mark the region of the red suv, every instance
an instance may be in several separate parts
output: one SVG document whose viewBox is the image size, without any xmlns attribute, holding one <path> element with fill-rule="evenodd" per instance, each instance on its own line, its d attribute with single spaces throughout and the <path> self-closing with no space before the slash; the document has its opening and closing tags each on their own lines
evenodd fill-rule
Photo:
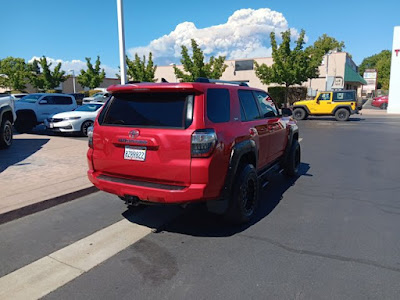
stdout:
<svg viewBox="0 0 400 300">
<path fill-rule="evenodd" d="M 129 205 L 136 205 L 142 203 L 184 204 L 197 201 L 205 201 L 209 210 L 223 214 L 235 222 L 246 222 L 253 216 L 258 204 L 259 182 L 273 172 L 285 170 L 288 175 L 296 176 L 300 160 L 300 146 L 298 142 L 298 126 L 288 115 L 283 118 L 273 101 L 265 91 L 249 87 L 244 83 L 218 82 L 199 77 L 198 82 L 188 83 L 143 83 L 112 86 L 108 88 L 111 96 L 94 123 L 93 131 L 89 132 L 89 150 L 87 154 L 89 165 L 88 175 L 91 182 L 101 190 L 117 195 Z"/>
</svg>

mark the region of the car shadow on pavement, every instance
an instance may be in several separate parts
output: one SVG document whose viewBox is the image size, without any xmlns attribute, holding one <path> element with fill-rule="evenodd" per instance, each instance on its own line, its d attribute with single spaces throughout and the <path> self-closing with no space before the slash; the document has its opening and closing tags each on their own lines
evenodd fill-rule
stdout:
<svg viewBox="0 0 400 300">
<path fill-rule="evenodd" d="M 10 148 L 3 150 L 1 150 L 0 155 L 0 173 L 6 170 L 9 166 L 16 165 L 20 165 L 19 163 L 38 151 L 42 148 L 42 146 L 46 144 L 50 139 L 46 138 L 41 139 L 14 139 L 12 144 Z"/>
<path fill-rule="evenodd" d="M 251 222 L 243 225 L 236 225 L 228 223 L 222 216 L 212 214 L 208 212 L 204 203 L 199 203 L 190 205 L 177 217 L 158 228 L 157 232 L 163 231 L 177 233 L 194 236 L 209 237 L 225 237 L 233 235 L 243 231 L 268 216 L 278 205 L 282 199 L 285 192 L 294 185 L 299 178 L 303 176 L 313 176 L 308 173 L 310 166 L 306 163 L 301 163 L 298 176 L 292 179 L 288 179 L 284 176 L 278 174 L 272 178 L 270 182 L 264 190 L 260 190 L 260 204 L 257 213 Z M 129 218 L 129 212 L 122 213 L 126 218 L 145 226 L 151 226 L 151 220 L 148 225 L 145 219 L 135 220 L 131 215 Z"/>
</svg>

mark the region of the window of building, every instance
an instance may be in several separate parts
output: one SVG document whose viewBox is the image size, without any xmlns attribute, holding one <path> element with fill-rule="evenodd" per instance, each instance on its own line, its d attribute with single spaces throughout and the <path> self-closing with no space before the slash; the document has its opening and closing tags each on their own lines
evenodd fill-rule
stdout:
<svg viewBox="0 0 400 300">
<path fill-rule="evenodd" d="M 254 69 L 254 60 L 241 60 L 239 61 L 235 61 L 235 71 L 239 71 L 252 70 Z"/>
<path fill-rule="evenodd" d="M 239 90 L 238 93 L 241 105 L 243 109 L 243 113 L 241 117 L 242 122 L 243 121 L 250 121 L 261 118 L 260 117 L 260 113 L 258 109 L 258 107 L 253 95 L 253 92 L 248 90 Z"/>
<path fill-rule="evenodd" d="M 207 116 L 209 120 L 215 123 L 219 123 L 228 122 L 230 119 L 230 97 L 228 89 L 208 89 L 207 94 Z"/>
</svg>

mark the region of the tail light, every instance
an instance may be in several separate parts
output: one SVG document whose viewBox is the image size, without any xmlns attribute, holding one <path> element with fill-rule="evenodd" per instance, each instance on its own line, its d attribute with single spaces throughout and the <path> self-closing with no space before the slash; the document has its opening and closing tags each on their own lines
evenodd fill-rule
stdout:
<svg viewBox="0 0 400 300">
<path fill-rule="evenodd" d="M 87 129 L 88 142 L 88 146 L 93 149 L 93 134 L 94 128 L 95 127 L 91 126 Z"/>
<path fill-rule="evenodd" d="M 192 137 L 192 141 L 191 156 L 199 158 L 200 157 L 204 158 L 205 157 L 209 157 L 212 153 L 214 149 L 217 142 L 217 137 L 215 132 L 214 129 L 200 129 L 202 130 L 197 130 L 193 132 Z"/>
</svg>

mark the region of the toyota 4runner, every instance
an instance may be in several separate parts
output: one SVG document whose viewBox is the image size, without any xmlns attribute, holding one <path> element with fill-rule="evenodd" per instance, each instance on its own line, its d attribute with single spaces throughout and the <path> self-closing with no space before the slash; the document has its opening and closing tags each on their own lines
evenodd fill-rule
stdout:
<svg viewBox="0 0 400 300">
<path fill-rule="evenodd" d="M 337 121 L 347 121 L 352 114 L 357 114 L 362 108 L 361 103 L 358 103 L 356 91 L 352 90 L 339 90 L 341 91 L 325 92 L 321 92 L 312 100 L 304 100 L 293 103 L 293 115 L 295 119 L 300 120 L 306 119 L 309 115 L 325 116 L 329 115 L 335 117 Z"/>
<path fill-rule="evenodd" d="M 88 176 L 91 182 L 101 190 L 117 195 L 129 205 L 136 205 L 142 203 L 184 204 L 203 200 L 210 211 L 223 214 L 232 221 L 239 223 L 246 222 L 253 216 L 258 204 L 259 185 L 273 173 L 283 171 L 290 176 L 296 176 L 300 162 L 300 151 L 298 127 L 291 117 L 281 115 L 273 101 L 265 91 L 249 87 L 244 83 L 218 82 L 202 78 L 193 83 L 143 83 L 112 86 L 108 88 L 111 96 L 96 119 L 93 128 L 89 133 L 89 149 L 87 155 L 89 167 Z"/>
<path fill-rule="evenodd" d="M 0 149 L 7 148 L 11 146 L 13 139 L 13 130 L 12 126 L 16 119 L 14 104 L 14 99 L 10 96 L 0 97 Z"/>
</svg>

